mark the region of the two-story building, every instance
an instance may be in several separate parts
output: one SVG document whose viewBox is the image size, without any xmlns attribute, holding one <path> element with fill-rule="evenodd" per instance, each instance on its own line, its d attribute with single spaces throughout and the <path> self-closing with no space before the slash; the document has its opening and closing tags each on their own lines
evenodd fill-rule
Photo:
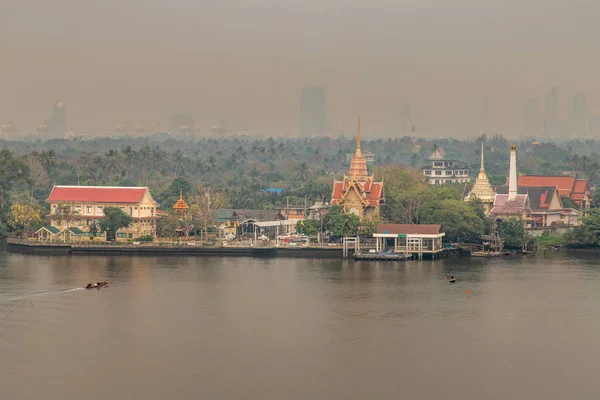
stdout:
<svg viewBox="0 0 600 400">
<path fill-rule="evenodd" d="M 50 212 L 49 217 L 51 225 L 61 230 L 73 227 L 87 233 L 90 227 L 104 217 L 104 208 L 109 207 L 118 207 L 133 218 L 130 226 L 117 231 L 117 240 L 126 240 L 148 235 L 156 236 L 157 204 L 151 195 L 149 188 L 145 187 L 111 187 L 89 186 L 66 186 L 56 185 L 52 190 L 46 202 L 50 204 Z"/>
<path fill-rule="evenodd" d="M 429 183 L 435 185 L 454 183 L 464 183 L 470 181 L 470 174 L 469 169 L 465 167 L 458 162 L 453 160 L 447 160 L 442 149 L 437 147 L 429 158 L 431 164 L 423 168 L 423 172 Z"/>
</svg>

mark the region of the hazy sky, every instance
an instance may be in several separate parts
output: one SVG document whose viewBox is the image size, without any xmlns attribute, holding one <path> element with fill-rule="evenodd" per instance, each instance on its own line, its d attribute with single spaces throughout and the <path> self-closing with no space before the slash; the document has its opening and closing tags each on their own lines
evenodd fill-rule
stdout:
<svg viewBox="0 0 600 400">
<path fill-rule="evenodd" d="M 299 126 L 300 92 L 303 86 L 318 84 L 327 86 L 327 117 L 330 131 L 344 124 L 347 131 L 353 131 L 356 117 L 361 116 L 366 134 L 388 133 L 395 126 L 401 105 L 408 102 L 417 118 L 417 129 L 431 134 L 473 136 L 483 127 L 483 97 L 488 94 L 489 112 L 488 131 L 499 131 L 509 135 L 520 129 L 524 102 L 528 97 L 542 98 L 551 84 L 559 87 L 561 115 L 566 115 L 566 97 L 577 91 L 587 92 L 589 112 L 600 114 L 600 55 L 598 49 L 600 2 L 596 0 L 301 0 L 0 0 L 0 124 L 11 120 L 23 130 L 31 130 L 49 117 L 53 100 L 61 99 L 67 103 L 69 125 L 84 131 L 108 130 L 126 120 L 131 123 L 166 124 L 170 113 L 189 111 L 204 132 L 217 123 L 226 109 L 235 109 L 239 123 L 257 133 L 297 132 Z"/>
</svg>

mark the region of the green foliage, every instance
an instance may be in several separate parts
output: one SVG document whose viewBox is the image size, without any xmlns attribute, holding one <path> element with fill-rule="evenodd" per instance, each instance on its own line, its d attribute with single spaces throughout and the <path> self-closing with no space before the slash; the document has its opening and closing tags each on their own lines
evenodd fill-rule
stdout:
<svg viewBox="0 0 600 400">
<path fill-rule="evenodd" d="M 135 239 L 134 240 L 134 241 L 145 242 L 150 242 L 154 241 L 154 236 L 150 235 L 143 235 L 145 236 L 141 236 Z"/>
<path fill-rule="evenodd" d="M 353 214 L 345 214 L 343 207 L 335 205 L 329 208 L 329 209 L 323 220 L 325 230 L 331 233 L 331 235 L 337 238 L 356 236 L 359 224 L 359 217 Z"/>
<path fill-rule="evenodd" d="M 99 227 L 102 232 L 106 232 L 107 240 L 115 240 L 117 230 L 119 229 L 128 227 L 132 221 L 131 217 L 124 211 L 117 207 L 104 207 L 104 216 L 99 223 Z"/>
<path fill-rule="evenodd" d="M 97 236 L 100 231 L 100 229 L 97 223 L 92 223 L 89 227 L 88 234 L 89 232 L 89 238 L 90 240 L 94 240 Z"/>
<path fill-rule="evenodd" d="M 424 183 L 424 176 L 420 173 L 402 166 L 388 166 L 375 171 L 379 179 L 384 179 L 386 204 L 381 211 L 382 217 L 386 220 L 392 223 L 418 223 L 419 211 L 421 207 L 430 193 L 431 189 L 428 185 Z"/>
<path fill-rule="evenodd" d="M 526 239 L 526 235 L 524 227 L 522 221 L 514 218 L 510 218 L 501 222 L 498 227 L 499 235 L 503 242 L 504 248 L 508 250 L 520 250 L 522 249 Z"/>
<path fill-rule="evenodd" d="M 299 221 L 296 225 L 296 231 L 300 234 L 311 236 L 317 236 L 321 227 L 321 221 L 313 219 L 308 219 L 303 221 Z"/>
<path fill-rule="evenodd" d="M 180 221 L 178 216 L 174 214 L 170 214 L 168 215 L 160 217 L 157 222 L 157 233 L 158 237 L 165 238 L 173 238 L 177 236 L 177 230 L 180 226 Z"/>
<path fill-rule="evenodd" d="M 550 247 L 561 246 L 565 245 L 567 242 L 565 235 L 550 235 L 544 232 L 544 234 L 536 239 L 537 244 L 538 248 L 542 249 Z"/>
<path fill-rule="evenodd" d="M 423 207 L 420 212 L 420 223 L 425 224 L 441 224 L 441 230 L 446 233 L 445 240 L 452 241 L 473 241 L 479 239 L 485 232 L 485 222 L 471 204 L 460 200 L 456 200 L 452 198 L 440 199 L 432 196 Z"/>
<path fill-rule="evenodd" d="M 579 206 L 572 201 L 568 196 L 561 196 L 561 201 L 563 205 L 563 207 L 568 208 L 579 209 Z"/>
</svg>

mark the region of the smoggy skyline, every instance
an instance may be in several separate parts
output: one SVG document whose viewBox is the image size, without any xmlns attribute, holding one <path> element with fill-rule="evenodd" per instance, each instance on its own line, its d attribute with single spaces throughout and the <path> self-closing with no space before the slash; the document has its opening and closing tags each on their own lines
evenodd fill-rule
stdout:
<svg viewBox="0 0 600 400">
<path fill-rule="evenodd" d="M 108 0 L 94 4 L 72 0 L 18 2 L 6 0 L 0 6 L 0 72 L 0 125 L 11 120 L 23 131 L 31 131 L 49 118 L 54 100 L 66 101 L 69 126 L 85 132 L 106 132 L 125 120 L 132 124 L 167 125 L 169 114 L 189 111 L 205 135 L 218 123 L 227 109 L 234 109 L 239 126 L 258 134 L 298 133 L 300 114 L 300 92 L 304 86 L 325 85 L 327 128 L 332 133 L 344 124 L 346 132 L 354 132 L 356 117 L 361 116 L 364 134 L 398 133 L 401 107 L 409 103 L 418 131 L 433 135 L 475 136 L 484 126 L 484 97 L 488 98 L 488 131 L 514 135 L 522 128 L 524 102 L 531 97 L 542 101 L 550 85 L 559 87 L 559 119 L 567 118 L 567 99 L 576 92 L 585 92 L 589 114 L 600 114 L 600 82 L 596 77 L 600 64 L 594 41 L 600 32 L 594 17 L 600 13 L 599 2 L 584 0 L 569 1 L 460 0 L 346 1 L 336 0 L 276 1 Z"/>
</svg>

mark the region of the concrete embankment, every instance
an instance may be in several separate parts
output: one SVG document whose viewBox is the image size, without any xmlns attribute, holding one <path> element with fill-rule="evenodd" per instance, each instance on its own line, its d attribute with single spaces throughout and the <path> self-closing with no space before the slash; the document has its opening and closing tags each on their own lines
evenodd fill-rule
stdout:
<svg viewBox="0 0 600 400">
<path fill-rule="evenodd" d="M 342 248 L 286 248 L 264 247 L 202 247 L 190 246 L 184 247 L 152 245 L 93 245 L 45 243 L 26 241 L 15 239 L 8 239 L 8 251 L 30 254 L 57 255 L 94 255 L 107 256 L 112 255 L 149 256 L 191 256 L 206 257 L 210 256 L 225 257 L 280 257 L 303 258 L 342 258 Z"/>
</svg>

